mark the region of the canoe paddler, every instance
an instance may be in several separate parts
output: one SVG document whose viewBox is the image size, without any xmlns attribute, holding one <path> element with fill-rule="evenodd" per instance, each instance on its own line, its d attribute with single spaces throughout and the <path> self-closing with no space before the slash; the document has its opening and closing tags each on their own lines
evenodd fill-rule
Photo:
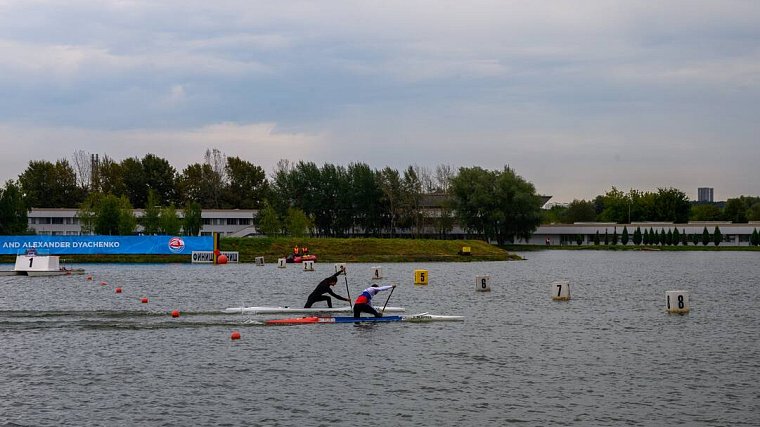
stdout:
<svg viewBox="0 0 760 427">
<path fill-rule="evenodd" d="M 345 271 L 342 266 L 340 270 L 331 276 L 321 281 L 308 297 L 307 301 L 303 308 L 311 308 L 312 304 L 319 301 L 326 301 L 329 308 L 332 308 L 332 302 L 330 296 L 323 294 L 328 294 L 342 301 L 350 301 L 350 300 L 334 293 L 331 288 L 333 286 L 337 283 L 337 277 Z"/>
<path fill-rule="evenodd" d="M 372 305 L 372 298 L 379 292 L 392 289 L 396 287 L 396 285 L 380 286 L 374 283 L 371 287 L 364 289 L 354 303 L 354 318 L 359 318 L 362 312 L 371 314 L 377 317 L 382 317 L 382 313 L 379 313 Z"/>
</svg>

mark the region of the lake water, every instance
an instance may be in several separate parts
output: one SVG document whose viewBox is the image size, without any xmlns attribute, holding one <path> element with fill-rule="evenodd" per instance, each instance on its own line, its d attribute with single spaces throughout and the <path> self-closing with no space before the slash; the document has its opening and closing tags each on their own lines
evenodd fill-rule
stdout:
<svg viewBox="0 0 760 427">
<path fill-rule="evenodd" d="M 407 313 L 425 312 L 467 316 L 464 322 L 413 324 L 261 326 L 261 316 L 217 314 L 226 307 L 261 305 L 301 306 L 316 283 L 333 272 L 333 264 L 315 264 L 316 272 L 304 272 L 299 266 L 207 265 L 84 264 L 87 275 L 49 278 L 0 277 L 0 425 L 144 425 L 381 426 L 584 425 L 760 425 L 760 256 L 745 252 L 645 252 L 549 251 L 524 254 L 526 262 L 380 264 L 387 283 L 398 283 L 388 305 L 407 307 Z M 352 298 L 371 283 L 372 264 L 348 264 L 348 283 Z M 665 312 L 665 291 L 680 289 L 689 290 L 691 313 L 674 316 Z M 567 303 L 551 300 L 551 281 L 569 280 L 572 297 Z M 475 275 L 490 275 L 492 292 L 475 292 Z M 413 285 L 415 269 L 429 270 L 429 286 Z M 343 278 L 334 291 L 346 295 Z M 241 340 L 229 339 L 233 330 L 241 331 Z M 183 313 L 178 319 L 168 315 L 175 308 Z M 388 291 L 374 298 L 382 306 Z"/>
</svg>

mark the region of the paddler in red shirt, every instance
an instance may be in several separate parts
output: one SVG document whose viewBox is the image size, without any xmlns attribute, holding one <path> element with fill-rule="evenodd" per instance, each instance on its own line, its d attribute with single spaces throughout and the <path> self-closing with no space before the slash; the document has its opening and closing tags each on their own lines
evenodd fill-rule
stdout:
<svg viewBox="0 0 760 427">
<path fill-rule="evenodd" d="M 354 303 L 354 318 L 359 318 L 362 312 L 368 313 L 373 315 L 376 317 L 382 317 L 382 313 L 379 313 L 372 305 L 372 297 L 378 293 L 387 290 L 395 288 L 397 285 L 379 286 L 374 283 L 371 287 L 364 289 Z"/>
</svg>

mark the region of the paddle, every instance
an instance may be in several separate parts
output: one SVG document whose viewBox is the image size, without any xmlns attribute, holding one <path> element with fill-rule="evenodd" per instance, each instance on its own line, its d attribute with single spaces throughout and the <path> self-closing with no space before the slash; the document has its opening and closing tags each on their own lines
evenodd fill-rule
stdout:
<svg viewBox="0 0 760 427">
<path fill-rule="evenodd" d="M 385 308 L 387 305 L 392 294 L 395 289 L 395 287 L 396 286 L 392 287 L 391 292 L 389 294 L 388 298 L 387 298 L 385 303 L 381 311 L 381 314 L 384 313 Z"/>
<path fill-rule="evenodd" d="M 349 289 L 347 281 L 347 276 L 344 270 L 344 278 L 347 292 L 347 296 L 350 307 L 353 308 L 352 301 L 350 295 Z"/>
</svg>

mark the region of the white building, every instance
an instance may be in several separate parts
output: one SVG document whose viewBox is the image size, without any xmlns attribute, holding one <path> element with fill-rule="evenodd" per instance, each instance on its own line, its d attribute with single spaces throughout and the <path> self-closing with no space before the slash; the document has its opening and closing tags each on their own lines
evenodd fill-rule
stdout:
<svg viewBox="0 0 760 427">
<path fill-rule="evenodd" d="M 253 224 L 253 219 L 258 212 L 257 210 L 233 209 L 229 210 L 217 209 L 206 209 L 202 211 L 202 226 L 200 235 L 205 236 L 217 232 L 222 236 L 235 237 L 242 237 L 259 234 Z M 28 214 L 28 227 L 41 235 L 82 235 L 81 226 L 77 214 L 77 209 L 69 208 L 47 208 L 39 209 L 33 208 Z M 145 212 L 141 209 L 134 209 L 134 215 L 138 218 L 142 217 Z M 136 232 L 141 233 L 142 227 L 138 226 Z M 177 213 L 181 218 L 183 213 L 180 209 Z"/>
</svg>

